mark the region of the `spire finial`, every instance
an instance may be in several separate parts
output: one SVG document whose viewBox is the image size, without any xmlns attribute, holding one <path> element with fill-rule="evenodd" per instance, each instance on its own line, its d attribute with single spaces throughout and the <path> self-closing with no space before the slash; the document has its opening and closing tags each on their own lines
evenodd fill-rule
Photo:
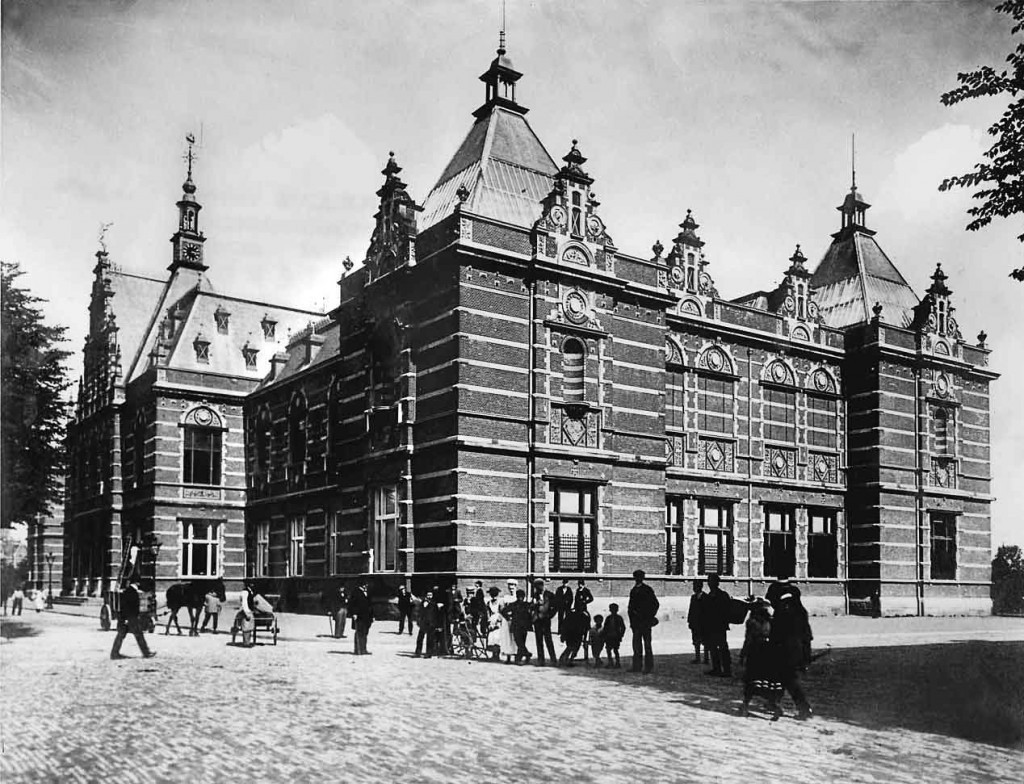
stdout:
<svg viewBox="0 0 1024 784">
<path fill-rule="evenodd" d="M 855 153 L 855 133 L 851 133 L 851 190 L 855 191 L 856 189 Z"/>
<path fill-rule="evenodd" d="M 101 253 L 106 254 L 107 252 L 106 237 L 108 230 L 115 224 L 112 222 L 100 222 L 100 231 L 98 241 L 101 248 Z"/>
<path fill-rule="evenodd" d="M 506 5 L 505 0 L 502 0 L 502 14 L 501 27 L 499 35 L 499 47 L 497 51 L 498 55 L 504 55 L 506 52 Z"/>
<path fill-rule="evenodd" d="M 191 180 L 193 163 L 197 156 L 194 151 L 195 137 L 193 133 L 189 132 L 186 136 L 186 141 L 188 145 L 188 151 L 183 157 L 187 162 L 188 166 L 187 173 L 187 179 Z"/>
</svg>

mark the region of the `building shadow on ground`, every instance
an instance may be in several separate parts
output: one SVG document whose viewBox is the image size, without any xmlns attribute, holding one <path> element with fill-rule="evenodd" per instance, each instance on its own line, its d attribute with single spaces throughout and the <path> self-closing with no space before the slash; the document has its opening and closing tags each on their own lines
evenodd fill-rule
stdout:
<svg viewBox="0 0 1024 784">
<path fill-rule="evenodd" d="M 1024 642 L 996 642 L 975 640 L 930 645 L 838 648 L 811 664 L 801 681 L 816 715 L 877 730 L 900 729 L 939 734 L 1011 749 L 1024 749 Z M 738 716 L 742 700 L 742 667 L 735 664 L 737 654 L 734 650 L 734 675 L 731 679 L 705 675 L 706 665 L 692 663 L 692 655 L 656 655 L 655 672 L 645 675 L 630 672 L 632 655 L 622 655 L 622 669 L 597 668 L 579 662 L 575 668 L 558 670 L 567 677 L 582 676 L 638 685 L 668 693 L 670 701 Z M 752 720 L 770 718 L 761 700 L 754 699 Z M 796 713 L 788 694 L 782 703 L 789 721 Z"/>
</svg>

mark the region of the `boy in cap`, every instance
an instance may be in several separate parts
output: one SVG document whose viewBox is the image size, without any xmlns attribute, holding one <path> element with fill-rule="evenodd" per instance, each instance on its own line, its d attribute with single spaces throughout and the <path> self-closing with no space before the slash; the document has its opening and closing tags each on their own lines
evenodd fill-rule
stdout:
<svg viewBox="0 0 1024 784">
<path fill-rule="evenodd" d="M 620 668 L 621 664 L 619 655 L 620 645 L 626 631 L 625 621 L 619 613 L 619 605 L 612 602 L 609 606 L 609 613 L 603 624 L 603 638 L 607 656 L 609 668 Z"/>
</svg>

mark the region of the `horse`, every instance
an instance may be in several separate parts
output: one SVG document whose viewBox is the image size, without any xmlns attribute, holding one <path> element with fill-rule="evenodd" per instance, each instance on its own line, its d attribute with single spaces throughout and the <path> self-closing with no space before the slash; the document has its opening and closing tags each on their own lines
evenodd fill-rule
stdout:
<svg viewBox="0 0 1024 784">
<path fill-rule="evenodd" d="M 201 580 L 172 584 L 166 592 L 166 598 L 169 614 L 164 635 L 168 635 L 172 620 L 176 627 L 178 635 L 182 634 L 177 617 L 178 612 L 183 606 L 187 609 L 189 616 L 189 636 L 199 636 L 198 627 L 205 601 L 205 596 L 211 592 L 215 593 L 223 603 L 226 599 L 226 594 L 222 578 Z"/>
</svg>

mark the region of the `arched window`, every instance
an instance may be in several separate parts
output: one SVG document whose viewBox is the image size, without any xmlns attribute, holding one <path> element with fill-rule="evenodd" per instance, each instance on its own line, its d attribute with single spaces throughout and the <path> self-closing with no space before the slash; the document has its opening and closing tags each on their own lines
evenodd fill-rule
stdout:
<svg viewBox="0 0 1024 784">
<path fill-rule="evenodd" d="M 305 399 L 300 395 L 293 400 L 289 414 L 289 463 L 294 466 L 303 466 L 306 458 L 307 448 L 306 432 L 307 428 L 307 407 Z"/>
<path fill-rule="evenodd" d="M 198 407 L 187 414 L 184 423 L 184 445 L 183 480 L 184 484 L 220 485 L 222 474 L 222 423 L 218 414 L 206 407 Z"/>
<path fill-rule="evenodd" d="M 567 402 L 582 403 L 585 396 L 585 361 L 586 355 L 585 348 L 582 342 L 575 338 L 570 338 L 564 343 L 562 351 L 563 391 L 563 399 Z"/>
</svg>

